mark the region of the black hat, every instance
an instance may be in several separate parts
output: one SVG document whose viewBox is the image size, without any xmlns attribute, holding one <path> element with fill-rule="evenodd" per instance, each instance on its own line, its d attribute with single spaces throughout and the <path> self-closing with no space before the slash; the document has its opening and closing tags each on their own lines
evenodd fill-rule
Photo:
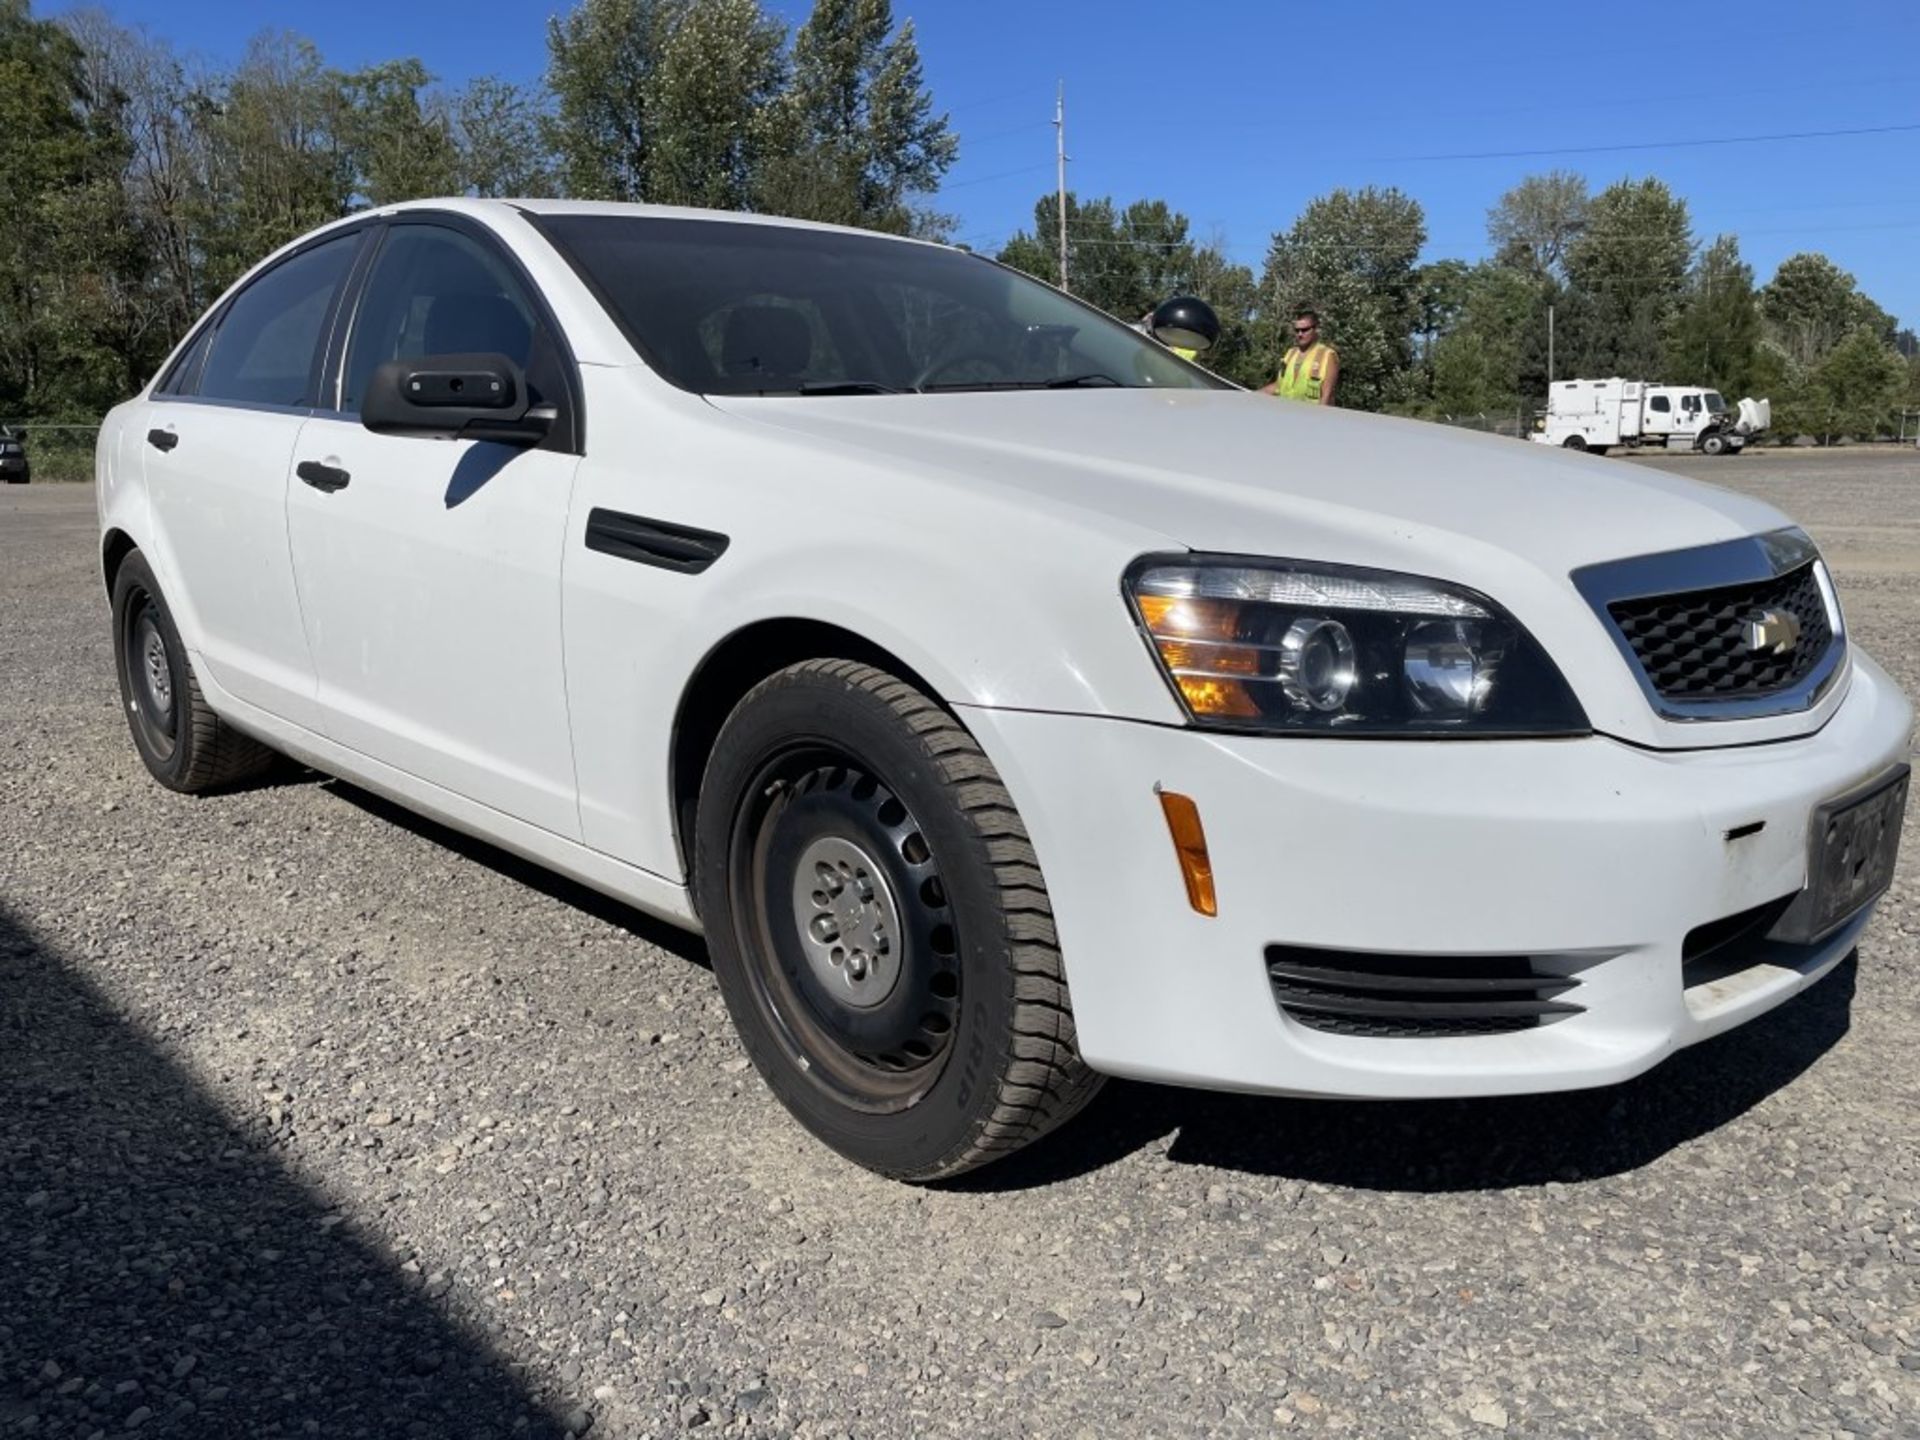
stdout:
<svg viewBox="0 0 1920 1440">
<path fill-rule="evenodd" d="M 1155 309 L 1150 320 L 1150 329 L 1156 339 L 1165 345 L 1204 352 L 1217 342 L 1221 328 L 1215 312 L 1203 301 L 1193 296 L 1177 296 L 1164 302 Z"/>
</svg>

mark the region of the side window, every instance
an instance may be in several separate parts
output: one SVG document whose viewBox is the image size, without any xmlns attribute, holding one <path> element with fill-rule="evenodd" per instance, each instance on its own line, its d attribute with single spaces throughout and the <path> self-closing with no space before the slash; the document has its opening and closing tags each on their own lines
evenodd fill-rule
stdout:
<svg viewBox="0 0 1920 1440">
<path fill-rule="evenodd" d="M 361 237 L 355 233 L 330 240 L 283 261 L 247 286 L 229 305 L 214 334 L 196 393 L 209 399 L 291 406 L 306 403 L 317 351 L 324 340 L 323 329 L 335 293 L 347 273 Z"/>
<path fill-rule="evenodd" d="M 523 367 L 535 402 L 563 403 L 565 390 L 558 352 L 518 278 L 491 248 L 453 229 L 427 224 L 392 225 L 371 270 L 349 334 L 340 402 L 342 412 L 357 413 L 372 373 L 383 363 L 427 356 L 484 352 L 503 354 Z"/>
<path fill-rule="evenodd" d="M 1655 396 L 1650 400 L 1649 405 L 1651 411 L 1663 413 L 1671 413 L 1670 399 L 1666 396 Z"/>
<path fill-rule="evenodd" d="M 210 346 L 215 327 L 210 324 L 202 327 L 191 343 L 168 370 L 157 388 L 157 393 L 165 395 L 192 394 Z"/>
</svg>

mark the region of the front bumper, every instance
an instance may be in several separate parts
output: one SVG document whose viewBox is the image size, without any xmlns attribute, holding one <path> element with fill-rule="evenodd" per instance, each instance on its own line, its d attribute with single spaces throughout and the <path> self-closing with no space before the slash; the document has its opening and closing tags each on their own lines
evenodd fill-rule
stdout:
<svg viewBox="0 0 1920 1440">
<path fill-rule="evenodd" d="M 1083 1055 L 1107 1073 L 1226 1089 L 1352 1097 L 1437 1097 L 1537 1092 L 1612 1084 L 1647 1070 L 1671 1053 L 1755 1017 L 1817 981 L 1852 950 L 1869 917 L 1864 912 L 1815 945 L 1755 949 L 1753 963 L 1683 974 L 1682 945 L 1690 931 L 1795 893 L 1806 883 L 1809 817 L 1819 803 L 1905 761 L 1913 711 L 1887 675 L 1857 650 L 1850 694 L 1817 735 L 1731 749 L 1652 752 L 1609 739 L 1418 742 L 1239 737 L 1100 718 L 968 708 L 962 714 L 1010 787 L 1031 833 L 1052 898 Z M 1577 975 L 1579 1014 L 1513 1033 L 1379 1038 L 1310 1028 L 1279 1008 L 1265 962 L 1269 945 L 1388 955 L 1541 957 L 1556 973 Z M 1154 787 L 1191 795 L 1204 823 L 1218 892 L 1218 917 L 1202 917 L 1189 904 Z"/>
</svg>

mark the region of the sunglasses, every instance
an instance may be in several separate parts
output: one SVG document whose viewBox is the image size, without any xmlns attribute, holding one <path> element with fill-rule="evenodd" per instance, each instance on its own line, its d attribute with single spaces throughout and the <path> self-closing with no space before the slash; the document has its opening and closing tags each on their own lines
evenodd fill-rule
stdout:
<svg viewBox="0 0 1920 1440">
<path fill-rule="evenodd" d="M 1297 325 L 1293 327 L 1294 334 L 1310 334 L 1314 332 L 1316 327 L 1312 325 Z"/>
</svg>

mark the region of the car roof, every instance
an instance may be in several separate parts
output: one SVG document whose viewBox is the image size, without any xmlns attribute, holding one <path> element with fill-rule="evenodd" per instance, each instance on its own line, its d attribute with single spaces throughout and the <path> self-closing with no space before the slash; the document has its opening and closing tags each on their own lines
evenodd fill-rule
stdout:
<svg viewBox="0 0 1920 1440">
<path fill-rule="evenodd" d="M 513 212 L 529 216 L 601 216 L 613 218 L 647 218 L 802 229 L 950 248 L 943 243 L 846 226 L 757 213 L 622 202 L 543 198 L 495 198 L 447 197 L 415 200 L 359 212 L 354 218 L 418 210 L 450 211 L 488 217 Z"/>
</svg>

